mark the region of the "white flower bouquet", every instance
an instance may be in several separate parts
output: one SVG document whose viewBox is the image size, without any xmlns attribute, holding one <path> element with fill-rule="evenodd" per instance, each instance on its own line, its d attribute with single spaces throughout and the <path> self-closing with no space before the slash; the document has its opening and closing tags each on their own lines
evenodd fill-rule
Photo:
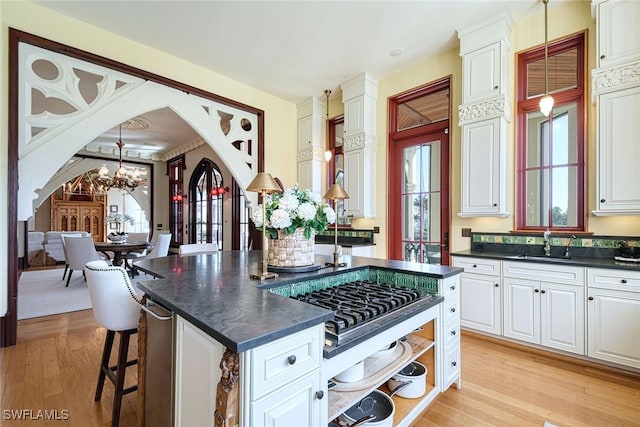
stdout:
<svg viewBox="0 0 640 427">
<path fill-rule="evenodd" d="M 266 226 L 266 233 L 268 238 L 274 239 L 278 238 L 278 231 L 282 230 L 285 235 L 293 235 L 299 227 L 304 229 L 304 235 L 306 239 L 311 238 L 313 232 L 325 231 L 329 225 L 334 223 L 336 219 L 336 214 L 333 208 L 324 202 L 319 195 L 310 190 L 300 191 L 297 186 L 285 189 L 283 193 L 274 193 L 266 196 L 264 201 L 265 206 L 266 224 L 263 218 L 262 205 L 253 210 L 252 219 L 258 230 L 262 231 L 262 227 Z"/>
<path fill-rule="evenodd" d="M 109 233 L 112 234 L 125 234 L 124 226 L 128 223 L 134 226 L 135 220 L 131 215 L 124 213 L 111 213 L 107 215 L 105 220 L 107 224 L 115 223 L 116 225 L 117 233 Z"/>
</svg>

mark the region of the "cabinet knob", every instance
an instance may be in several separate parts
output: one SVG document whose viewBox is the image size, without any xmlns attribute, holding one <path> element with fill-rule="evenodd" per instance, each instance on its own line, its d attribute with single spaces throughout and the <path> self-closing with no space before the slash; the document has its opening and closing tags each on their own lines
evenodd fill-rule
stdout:
<svg viewBox="0 0 640 427">
<path fill-rule="evenodd" d="M 600 56 L 600 59 L 605 59 L 606 55 L 605 56 L 604 54 Z"/>
<path fill-rule="evenodd" d="M 627 282 L 627 280 L 626 279 L 622 279 L 621 282 L 622 284 L 626 284 Z"/>
<path fill-rule="evenodd" d="M 541 293 L 544 294 L 546 293 L 546 290 L 541 290 Z"/>
<path fill-rule="evenodd" d="M 451 366 L 455 367 L 456 365 L 457 367 L 457 362 L 456 361 L 452 361 L 451 364 Z"/>
<path fill-rule="evenodd" d="M 457 330 L 453 330 L 449 333 L 453 336 L 455 336 L 457 332 L 455 331 Z"/>
<path fill-rule="evenodd" d="M 318 400 L 322 400 L 324 396 L 324 392 L 321 390 L 317 391 L 316 391 L 315 395 Z"/>
<path fill-rule="evenodd" d="M 297 360 L 295 355 L 290 355 L 287 359 L 287 360 L 290 366 L 291 365 L 295 364 L 296 360 Z"/>
<path fill-rule="evenodd" d="M 495 203 L 494 202 L 493 207 L 497 207 L 497 203 Z"/>
<path fill-rule="evenodd" d="M 605 203 L 606 201 L 606 199 L 600 199 L 600 203 Z"/>
<path fill-rule="evenodd" d="M 534 289 L 535 294 L 536 293 L 539 293 L 540 292 L 539 289 Z"/>
<path fill-rule="evenodd" d="M 495 84 L 494 89 L 497 90 L 499 86 L 497 84 L 496 86 Z"/>
<path fill-rule="evenodd" d="M 451 287 L 450 285 L 450 290 L 453 291 L 455 291 L 456 287 L 457 286 L 453 285 Z"/>
<path fill-rule="evenodd" d="M 451 313 L 455 313 L 456 312 L 456 308 L 454 307 L 453 306 L 450 310 Z"/>
<path fill-rule="evenodd" d="M 477 265 L 475 264 L 473 264 L 473 268 L 477 268 Z"/>
<path fill-rule="evenodd" d="M 499 284 L 497 283 L 496 282 L 494 286 L 496 287 L 499 287 Z"/>
<path fill-rule="evenodd" d="M 592 301 L 593 299 L 594 301 L 594 297 L 590 296 L 589 298 L 588 296 L 588 300 Z"/>
</svg>

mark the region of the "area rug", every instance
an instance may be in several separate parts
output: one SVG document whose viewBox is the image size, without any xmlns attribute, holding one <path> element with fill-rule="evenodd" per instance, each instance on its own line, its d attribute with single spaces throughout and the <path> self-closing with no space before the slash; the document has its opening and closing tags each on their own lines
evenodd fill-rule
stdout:
<svg viewBox="0 0 640 427">
<path fill-rule="evenodd" d="M 65 287 L 66 279 L 62 279 L 64 268 L 23 271 L 18 283 L 18 293 L 17 316 L 18 320 L 33 318 L 87 309 L 92 308 L 87 286 L 81 271 L 74 271 L 69 286 Z"/>
</svg>

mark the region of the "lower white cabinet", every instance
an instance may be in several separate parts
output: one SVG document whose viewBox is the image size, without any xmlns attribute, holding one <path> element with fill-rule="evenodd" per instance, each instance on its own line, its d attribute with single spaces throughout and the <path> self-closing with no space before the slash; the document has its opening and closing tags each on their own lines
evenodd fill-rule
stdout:
<svg viewBox="0 0 640 427">
<path fill-rule="evenodd" d="M 587 309 L 588 313 L 588 356 L 599 359 L 640 369 L 640 272 L 600 269 L 590 269 L 588 271 Z"/>
<path fill-rule="evenodd" d="M 504 319 L 503 330 L 504 336 L 579 354 L 584 354 L 584 286 L 549 283 L 519 278 L 504 278 Z"/>
<path fill-rule="evenodd" d="M 498 335 L 502 334 L 501 260 L 464 257 L 453 257 L 452 262 L 453 266 L 464 268 L 465 272 L 460 275 L 460 323 L 463 327 Z"/>
<path fill-rule="evenodd" d="M 585 345 L 584 284 L 584 268 L 531 263 L 505 262 L 503 284 L 503 334 L 508 337 L 578 354 L 584 354 Z"/>
</svg>

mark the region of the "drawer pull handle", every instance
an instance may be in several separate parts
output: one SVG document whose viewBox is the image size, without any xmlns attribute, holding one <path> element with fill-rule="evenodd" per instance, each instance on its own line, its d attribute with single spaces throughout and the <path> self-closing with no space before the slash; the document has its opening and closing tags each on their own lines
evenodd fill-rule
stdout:
<svg viewBox="0 0 640 427">
<path fill-rule="evenodd" d="M 318 400 L 322 400 L 324 396 L 324 392 L 321 390 L 317 391 L 316 391 L 315 395 Z"/>
<path fill-rule="evenodd" d="M 457 312 L 456 311 L 456 309 L 457 308 L 454 307 L 450 308 L 450 312 L 453 313 Z"/>
<path fill-rule="evenodd" d="M 287 359 L 289 365 L 293 365 L 296 363 L 296 359 L 297 360 L 295 355 L 290 355 Z"/>
<path fill-rule="evenodd" d="M 451 364 L 451 366 L 455 367 L 456 365 L 457 367 L 457 362 L 456 361 L 452 361 Z"/>
<path fill-rule="evenodd" d="M 626 279 L 622 279 L 621 282 L 622 284 L 626 284 L 627 282 L 627 280 Z"/>
<path fill-rule="evenodd" d="M 594 301 L 594 297 L 590 296 L 589 298 L 588 296 L 588 300 L 592 301 L 593 299 Z"/>
<path fill-rule="evenodd" d="M 456 334 L 456 330 L 453 330 L 449 333 L 453 336 L 457 335 Z"/>
</svg>

